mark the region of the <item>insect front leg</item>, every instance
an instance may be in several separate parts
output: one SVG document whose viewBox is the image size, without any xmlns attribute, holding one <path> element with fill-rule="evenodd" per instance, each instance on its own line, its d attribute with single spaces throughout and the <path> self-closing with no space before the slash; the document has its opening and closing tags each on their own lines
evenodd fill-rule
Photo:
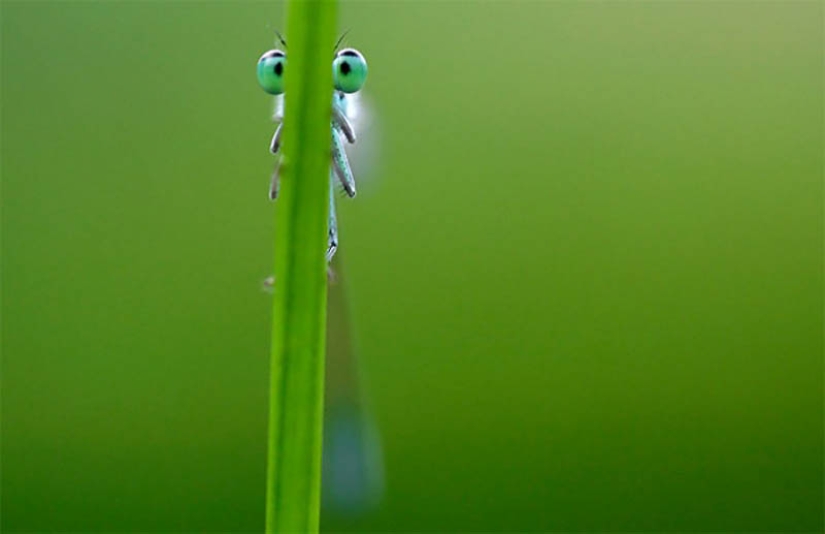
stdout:
<svg viewBox="0 0 825 534">
<path fill-rule="evenodd" d="M 272 138 L 270 146 L 270 152 L 274 154 L 278 152 L 280 145 L 280 140 L 283 123 L 280 123 L 277 127 Z"/>
<path fill-rule="evenodd" d="M 274 200 L 277 198 L 279 186 L 279 180 L 281 161 L 279 157 L 272 175 L 269 192 L 269 196 L 270 200 Z M 270 152 L 274 154 L 278 152 L 280 145 L 280 139 L 282 130 L 283 122 L 280 122 L 275 131 L 270 144 Z"/>
<path fill-rule="evenodd" d="M 334 105 L 332 109 L 332 119 L 336 127 L 342 131 L 350 144 L 354 144 L 356 142 L 356 138 L 353 127 L 341 108 L 336 105 Z"/>
</svg>

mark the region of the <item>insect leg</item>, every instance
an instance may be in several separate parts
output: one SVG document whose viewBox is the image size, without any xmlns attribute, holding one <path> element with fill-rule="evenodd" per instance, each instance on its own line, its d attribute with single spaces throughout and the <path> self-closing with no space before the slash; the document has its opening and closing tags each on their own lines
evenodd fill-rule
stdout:
<svg viewBox="0 0 825 534">
<path fill-rule="evenodd" d="M 337 105 L 333 105 L 332 110 L 332 119 L 334 123 L 344 134 L 350 144 L 355 143 L 356 139 L 354 129 L 344 113 Z"/>
<path fill-rule="evenodd" d="M 330 176 L 329 199 L 329 211 L 328 234 L 328 248 L 326 254 L 326 258 L 328 263 L 331 261 L 336 251 L 338 243 L 337 224 L 334 189 L 334 171 L 330 170 Z"/>
<path fill-rule="evenodd" d="M 270 152 L 274 154 L 279 150 L 280 144 L 280 139 L 282 128 L 283 123 L 280 123 L 277 127 L 272 138 L 270 146 Z"/>
<path fill-rule="evenodd" d="M 274 201 L 277 197 L 279 189 L 279 178 L 281 166 L 281 159 L 279 156 L 272 174 L 270 186 L 269 191 L 269 199 Z"/>
<path fill-rule="evenodd" d="M 349 197 L 354 197 L 356 193 L 355 182 L 352 172 L 344 147 L 340 134 L 336 128 L 332 128 L 332 166 L 340 181 L 345 191 Z"/>
</svg>

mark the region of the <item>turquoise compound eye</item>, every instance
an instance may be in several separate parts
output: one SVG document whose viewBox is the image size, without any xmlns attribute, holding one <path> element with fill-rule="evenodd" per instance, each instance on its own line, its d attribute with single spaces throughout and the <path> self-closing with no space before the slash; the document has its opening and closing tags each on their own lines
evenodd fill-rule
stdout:
<svg viewBox="0 0 825 534">
<path fill-rule="evenodd" d="M 337 90 L 346 93 L 354 93 L 361 89 L 365 81 L 367 74 L 367 64 L 365 59 L 361 53 L 354 49 L 349 48 L 340 51 L 336 56 L 333 62 L 333 73 L 334 85 Z"/>
<path fill-rule="evenodd" d="M 284 52 L 277 49 L 273 49 L 263 54 L 259 60 L 257 67 L 257 76 L 259 85 L 268 93 L 278 95 L 284 93 L 284 83 L 283 78 L 286 62 L 286 56 Z"/>
</svg>

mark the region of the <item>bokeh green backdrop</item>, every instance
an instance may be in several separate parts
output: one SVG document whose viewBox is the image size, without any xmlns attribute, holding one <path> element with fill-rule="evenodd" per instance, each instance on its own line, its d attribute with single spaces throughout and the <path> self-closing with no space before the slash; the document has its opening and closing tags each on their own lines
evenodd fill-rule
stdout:
<svg viewBox="0 0 825 534">
<path fill-rule="evenodd" d="M 384 451 L 385 493 L 380 507 L 362 516 L 323 515 L 326 530 L 821 530 L 823 526 L 823 12 L 822 2 L 386 2 L 347 2 L 340 7 L 341 26 L 370 62 L 366 93 L 376 114 L 369 131 L 377 157 L 359 160 L 360 197 L 340 203 L 341 231 L 355 337 Z M 256 86 L 254 64 L 283 26 L 283 5 L 275 2 L 6 2 L 2 3 L 2 526 L 3 531 L 261 531 L 263 516 L 270 297 L 258 287 L 271 268 L 274 211 L 265 194 L 273 159 L 268 153 L 270 99 Z"/>
</svg>

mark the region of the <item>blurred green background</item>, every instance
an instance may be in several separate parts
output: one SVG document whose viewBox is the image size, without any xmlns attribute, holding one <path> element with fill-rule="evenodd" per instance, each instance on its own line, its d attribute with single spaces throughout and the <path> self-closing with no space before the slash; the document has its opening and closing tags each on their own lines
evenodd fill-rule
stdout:
<svg viewBox="0 0 825 534">
<path fill-rule="evenodd" d="M 512 2 L 349 2 L 340 7 L 340 26 L 371 65 L 364 93 L 375 115 L 360 140 L 369 156 L 355 160 L 360 197 L 338 203 L 353 332 L 383 449 L 385 491 L 380 506 L 364 514 L 323 513 L 324 530 L 579 530 L 823 530 L 823 4 L 819 2 Z M 255 63 L 284 26 L 283 5 L 275 2 L 17 2 L 2 2 L 2 530 L 6 531 L 262 531 L 263 527 L 270 299 L 259 283 L 271 271 L 274 209 L 265 197 L 270 173 L 271 99 L 256 86 Z"/>
</svg>

